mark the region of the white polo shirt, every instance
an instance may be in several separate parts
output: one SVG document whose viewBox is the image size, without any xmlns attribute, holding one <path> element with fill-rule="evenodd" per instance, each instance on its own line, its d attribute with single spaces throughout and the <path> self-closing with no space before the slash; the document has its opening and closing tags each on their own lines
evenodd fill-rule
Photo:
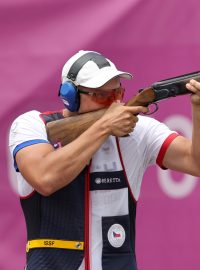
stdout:
<svg viewBox="0 0 200 270">
<path fill-rule="evenodd" d="M 120 149 L 126 173 L 133 197 L 138 201 L 143 176 L 148 166 L 158 163 L 159 166 L 162 166 L 162 161 L 165 153 L 170 143 L 179 134 L 170 130 L 167 126 L 152 118 L 145 116 L 138 116 L 139 120 L 136 125 L 133 132 L 127 137 L 119 138 Z M 126 215 L 128 212 L 126 201 L 128 196 L 127 189 L 119 189 L 115 190 L 99 190 L 91 191 L 91 228 L 90 239 L 91 269 L 102 270 L 101 263 L 102 241 L 100 232 L 101 230 L 101 220 L 102 216 Z M 34 189 L 23 177 L 18 170 L 15 160 L 15 156 L 18 151 L 27 146 L 40 143 L 49 143 L 44 123 L 40 117 L 40 112 L 36 111 L 30 111 L 18 117 L 13 123 L 10 130 L 9 145 L 13 161 L 16 171 L 16 179 L 18 186 L 18 192 L 20 197 L 26 197 L 32 193 Z M 118 153 L 116 141 L 114 136 L 110 136 L 104 143 L 92 158 L 91 172 L 120 171 L 122 167 Z M 84 261 L 79 269 L 83 269 Z"/>
</svg>

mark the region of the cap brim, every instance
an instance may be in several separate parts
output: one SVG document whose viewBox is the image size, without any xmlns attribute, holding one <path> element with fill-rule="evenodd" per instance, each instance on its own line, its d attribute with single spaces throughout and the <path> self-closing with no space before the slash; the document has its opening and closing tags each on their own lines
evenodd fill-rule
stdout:
<svg viewBox="0 0 200 270">
<path fill-rule="evenodd" d="M 97 88 L 102 86 L 115 77 L 120 76 L 118 77 L 124 78 L 129 80 L 133 78 L 132 74 L 129 73 L 116 70 L 110 70 L 105 68 L 100 70 L 99 70 L 98 74 L 91 79 L 81 83 L 80 85 L 85 87 L 92 88 Z"/>
</svg>

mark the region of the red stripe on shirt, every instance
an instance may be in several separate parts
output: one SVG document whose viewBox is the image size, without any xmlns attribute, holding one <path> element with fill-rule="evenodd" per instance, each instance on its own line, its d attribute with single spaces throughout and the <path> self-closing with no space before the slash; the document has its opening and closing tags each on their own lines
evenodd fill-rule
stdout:
<svg viewBox="0 0 200 270">
<path fill-rule="evenodd" d="M 159 153 L 157 157 L 156 162 L 162 169 L 168 169 L 166 168 L 162 165 L 165 154 L 169 146 L 174 139 L 178 136 L 180 135 L 176 133 L 172 133 L 172 134 L 168 136 L 162 145 L 160 149 Z"/>
</svg>

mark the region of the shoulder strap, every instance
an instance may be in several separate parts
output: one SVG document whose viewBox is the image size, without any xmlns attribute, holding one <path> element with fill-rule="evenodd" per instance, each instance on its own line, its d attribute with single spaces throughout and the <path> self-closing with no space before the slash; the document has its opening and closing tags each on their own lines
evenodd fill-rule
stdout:
<svg viewBox="0 0 200 270">
<path fill-rule="evenodd" d="M 53 121 L 58 120 L 64 118 L 64 117 L 61 111 L 53 111 L 51 112 L 44 112 L 40 114 L 41 119 L 42 119 L 45 124 L 45 125 L 50 122 Z"/>
</svg>

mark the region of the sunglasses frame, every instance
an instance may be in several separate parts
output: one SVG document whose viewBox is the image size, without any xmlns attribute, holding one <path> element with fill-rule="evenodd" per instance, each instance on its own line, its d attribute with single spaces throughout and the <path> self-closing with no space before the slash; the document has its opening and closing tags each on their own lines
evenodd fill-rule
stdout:
<svg viewBox="0 0 200 270">
<path fill-rule="evenodd" d="M 104 100 L 106 101 L 110 99 L 113 101 L 120 99 L 122 99 L 124 95 L 125 90 L 120 84 L 120 87 L 119 87 L 108 92 L 109 91 L 100 90 L 96 90 L 97 92 L 90 91 L 86 91 L 78 88 L 78 92 L 82 94 L 85 94 L 90 96 L 97 101 Z"/>
</svg>

